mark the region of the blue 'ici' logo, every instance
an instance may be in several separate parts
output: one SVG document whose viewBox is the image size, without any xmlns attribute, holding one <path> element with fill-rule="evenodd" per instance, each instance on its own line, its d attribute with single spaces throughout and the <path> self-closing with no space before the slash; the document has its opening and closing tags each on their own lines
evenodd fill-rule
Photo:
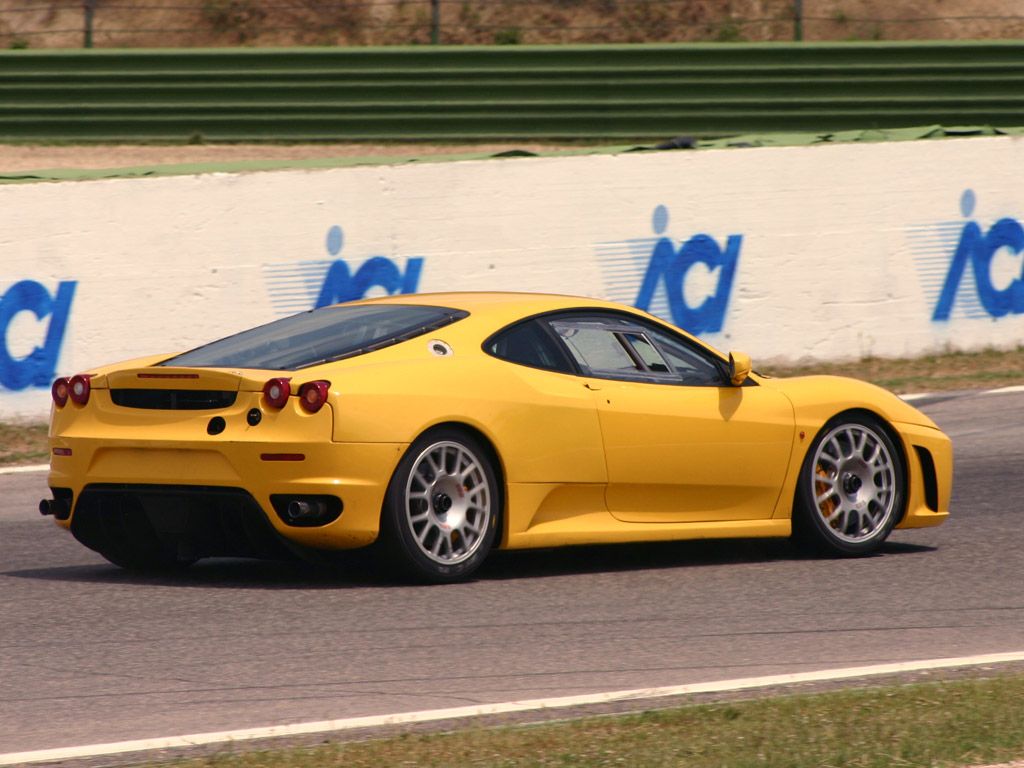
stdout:
<svg viewBox="0 0 1024 768">
<path fill-rule="evenodd" d="M 995 319 L 1011 313 L 1018 314 L 1024 313 L 1024 276 L 1014 278 L 1005 288 L 997 289 L 992 282 L 992 261 L 998 250 L 1005 248 L 1019 255 L 1024 249 L 1024 227 L 1014 218 L 1001 218 L 985 233 L 974 220 L 967 221 L 963 228 L 937 303 L 933 315 L 933 321 L 948 321 L 960 285 L 968 265 L 972 268 L 978 297 L 983 308 Z M 976 197 L 972 189 L 967 189 L 962 194 L 960 207 L 964 217 L 970 219 L 974 212 Z"/>
<path fill-rule="evenodd" d="M 655 245 L 635 303 L 636 308 L 648 311 L 660 282 L 664 284 L 673 321 L 677 325 L 694 334 L 719 332 L 722 328 L 738 262 L 743 235 L 728 235 L 724 249 L 708 234 L 695 234 L 679 247 L 664 234 L 668 225 L 669 214 L 665 205 L 658 205 L 653 214 L 652 222 L 655 233 L 661 236 Z M 717 287 L 696 306 L 688 304 L 684 288 L 689 271 L 697 264 L 704 264 L 709 271 L 718 271 Z"/>
<path fill-rule="evenodd" d="M 383 256 L 373 256 L 362 264 L 353 274 L 347 263 L 339 255 L 344 245 L 344 235 L 340 226 L 334 225 L 328 231 L 326 241 L 327 252 L 335 259 L 329 267 L 316 301 L 315 308 L 364 298 L 371 289 L 379 288 L 390 294 L 403 293 L 416 293 L 423 265 L 423 258 L 415 257 L 407 259 L 404 272 L 391 260 Z"/>
<path fill-rule="evenodd" d="M 0 297 L 0 386 L 16 391 L 32 387 L 48 387 L 54 376 L 76 286 L 76 281 L 60 281 L 53 297 L 44 285 L 32 280 L 21 280 L 8 288 Z M 21 312 L 27 312 L 41 321 L 49 317 L 49 322 L 41 345 L 35 346 L 26 357 L 14 357 L 8 346 L 8 331 L 15 317 Z"/>
</svg>

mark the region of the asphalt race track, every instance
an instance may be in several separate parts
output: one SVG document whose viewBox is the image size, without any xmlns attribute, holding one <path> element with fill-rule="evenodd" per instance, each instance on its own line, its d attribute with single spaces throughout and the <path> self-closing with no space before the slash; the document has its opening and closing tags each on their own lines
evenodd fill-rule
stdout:
<svg viewBox="0 0 1024 768">
<path fill-rule="evenodd" d="M 121 571 L 84 548 L 35 511 L 46 490 L 44 473 L 0 475 L 0 753 L 308 721 L 922 659 L 1024 650 L 1024 393 L 961 395 L 922 406 L 953 437 L 957 459 L 952 518 L 941 528 L 895 533 L 881 556 L 852 560 L 803 558 L 785 542 L 684 543 L 499 554 L 473 583 L 438 587 L 408 587 L 365 576 L 358 563 L 332 578 L 288 565 L 226 560 L 204 562 L 178 577 L 143 578 Z"/>
</svg>

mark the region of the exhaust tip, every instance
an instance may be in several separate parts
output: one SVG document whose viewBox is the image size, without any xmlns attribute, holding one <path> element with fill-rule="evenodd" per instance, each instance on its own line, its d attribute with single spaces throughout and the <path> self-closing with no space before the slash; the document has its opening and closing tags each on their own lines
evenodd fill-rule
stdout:
<svg viewBox="0 0 1024 768">
<path fill-rule="evenodd" d="M 41 515 L 46 516 L 52 516 L 58 520 L 67 520 L 70 516 L 70 506 L 67 500 L 59 498 L 53 499 L 44 499 L 39 502 L 38 508 Z"/>
<path fill-rule="evenodd" d="M 320 501 L 309 502 L 302 500 L 293 500 L 287 506 L 286 513 L 289 518 L 294 521 L 309 518 L 314 518 L 320 516 L 323 512 L 326 506 Z"/>
<path fill-rule="evenodd" d="M 343 506 L 341 499 L 335 496 L 323 495 L 297 496 L 280 494 L 271 496 L 271 502 L 279 518 L 288 525 L 302 527 L 321 526 L 334 521 L 340 516 Z"/>
</svg>

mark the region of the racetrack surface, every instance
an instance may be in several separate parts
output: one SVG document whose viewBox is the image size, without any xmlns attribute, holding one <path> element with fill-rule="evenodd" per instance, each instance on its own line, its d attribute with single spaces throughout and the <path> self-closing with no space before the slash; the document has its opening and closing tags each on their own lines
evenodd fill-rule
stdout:
<svg viewBox="0 0 1024 768">
<path fill-rule="evenodd" d="M 880 556 L 850 560 L 804 558 L 783 541 L 698 542 L 498 554 L 472 584 L 419 587 L 396 585 L 363 574 L 358 564 L 330 578 L 287 565 L 225 560 L 203 562 L 177 577 L 146 578 L 120 572 L 34 511 L 45 492 L 45 473 L 0 475 L 0 753 L 297 722 L 913 660 L 1024 650 L 1024 527 L 1020 524 L 1024 451 L 1023 394 L 962 394 L 921 406 L 953 437 L 957 460 L 952 518 L 938 529 L 896 532 Z"/>
</svg>

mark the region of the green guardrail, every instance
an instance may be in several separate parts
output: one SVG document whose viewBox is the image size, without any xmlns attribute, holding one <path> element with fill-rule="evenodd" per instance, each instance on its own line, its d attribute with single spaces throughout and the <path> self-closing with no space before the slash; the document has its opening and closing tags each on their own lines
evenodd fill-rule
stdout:
<svg viewBox="0 0 1024 768">
<path fill-rule="evenodd" d="M 433 141 L 507 139 L 599 140 L 784 131 L 832 131 L 931 124 L 1024 126 L 1024 41 L 962 43 L 706 44 L 651 45 L 167 50 L 0 51 L 0 141 L 350 140 Z"/>
</svg>

